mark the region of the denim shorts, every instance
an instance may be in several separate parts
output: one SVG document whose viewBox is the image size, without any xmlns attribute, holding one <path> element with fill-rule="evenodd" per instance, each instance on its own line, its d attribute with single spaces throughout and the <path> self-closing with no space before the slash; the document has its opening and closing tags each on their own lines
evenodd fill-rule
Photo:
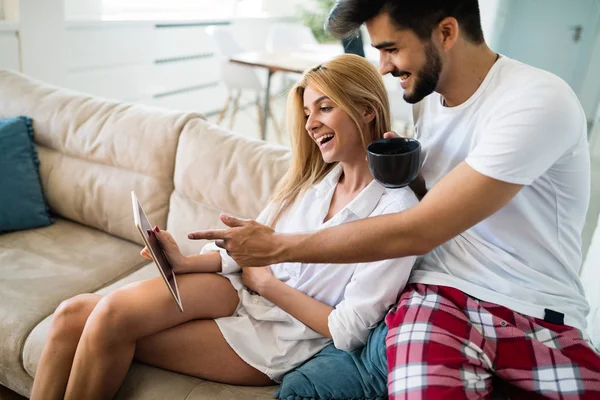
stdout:
<svg viewBox="0 0 600 400">
<path fill-rule="evenodd" d="M 332 399 L 340 400 L 347 399 L 382 400 L 387 398 L 387 364 L 385 340 L 388 329 L 385 323 L 381 322 L 376 328 L 371 331 L 366 346 L 351 353 L 336 349 L 334 345 L 330 344 L 302 365 L 284 376 L 279 390 L 275 393 L 274 397 L 283 400 Z"/>
</svg>

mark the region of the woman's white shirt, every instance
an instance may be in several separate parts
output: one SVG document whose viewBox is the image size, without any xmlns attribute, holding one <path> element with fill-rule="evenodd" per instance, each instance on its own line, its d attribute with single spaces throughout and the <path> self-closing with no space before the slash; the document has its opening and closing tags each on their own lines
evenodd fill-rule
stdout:
<svg viewBox="0 0 600 400">
<path fill-rule="evenodd" d="M 406 257 L 369 263 L 335 264 L 284 263 L 271 266 L 271 271 L 276 278 L 290 286 L 334 308 L 328 319 L 328 325 L 336 348 L 350 351 L 365 345 L 370 330 L 381 321 L 407 282 L 416 257 Z M 233 317 L 220 318 L 216 321 L 224 337 L 237 354 L 248 363 L 277 381 L 286 373 L 311 357 L 332 341 L 314 331 L 269 301 L 245 288 L 242 283 L 240 268 L 230 256 L 212 243 L 203 248 L 202 253 L 219 250 L 222 258 L 222 274 L 229 279 L 238 292 L 241 301 Z M 335 189 L 342 173 L 342 168 L 339 164 L 321 181 L 297 199 L 294 205 L 282 215 L 275 226 L 275 230 L 280 233 L 310 232 L 368 217 L 404 211 L 419 202 L 410 188 L 396 189 L 387 189 L 374 180 L 330 220 L 323 222 L 328 212 Z M 268 224 L 276 210 L 275 204 L 269 204 L 256 221 Z"/>
</svg>

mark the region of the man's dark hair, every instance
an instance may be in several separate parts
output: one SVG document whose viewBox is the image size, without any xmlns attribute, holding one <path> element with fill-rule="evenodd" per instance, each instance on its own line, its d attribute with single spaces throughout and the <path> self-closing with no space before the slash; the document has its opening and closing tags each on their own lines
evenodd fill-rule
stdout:
<svg viewBox="0 0 600 400">
<path fill-rule="evenodd" d="M 468 39 L 473 43 L 480 44 L 484 42 L 478 0 L 338 0 L 329 15 L 326 25 L 327 30 L 335 37 L 344 38 L 356 35 L 361 24 L 383 12 L 388 13 L 392 22 L 398 29 L 410 29 L 422 40 L 427 41 L 431 39 L 431 35 L 433 30 L 439 22 L 448 17 L 454 17 L 458 22 L 460 28 Z"/>
</svg>

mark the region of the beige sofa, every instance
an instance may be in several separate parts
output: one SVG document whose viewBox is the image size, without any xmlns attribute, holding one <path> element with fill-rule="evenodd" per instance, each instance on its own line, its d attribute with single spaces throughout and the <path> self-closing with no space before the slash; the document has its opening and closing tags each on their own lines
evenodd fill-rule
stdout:
<svg viewBox="0 0 600 400">
<path fill-rule="evenodd" d="M 131 281 L 158 276 L 157 268 L 139 256 L 142 243 L 133 225 L 130 192 L 134 190 L 145 208 L 151 222 L 174 233 L 185 253 L 198 252 L 204 243 L 188 241 L 188 231 L 221 226 L 218 213 L 225 212 L 248 218 L 256 217 L 267 201 L 274 186 L 286 171 L 289 155 L 286 149 L 232 134 L 206 122 L 200 115 L 118 103 L 52 87 L 9 71 L 0 71 L 0 118 L 25 115 L 34 119 L 35 139 L 39 153 L 41 179 L 46 199 L 57 221 L 48 227 L 0 235 L 0 384 L 25 396 L 29 394 L 52 314 L 60 302 L 79 293 L 90 292 L 107 293 Z M 180 400 L 221 399 L 271 399 L 277 387 L 251 388 L 222 385 L 134 363 L 116 399 Z"/>
</svg>

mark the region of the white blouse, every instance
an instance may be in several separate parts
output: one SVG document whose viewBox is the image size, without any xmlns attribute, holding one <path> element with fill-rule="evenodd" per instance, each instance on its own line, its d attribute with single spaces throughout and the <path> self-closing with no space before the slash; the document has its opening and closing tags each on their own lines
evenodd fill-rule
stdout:
<svg viewBox="0 0 600 400">
<path fill-rule="evenodd" d="M 328 324 L 335 346 L 339 349 L 350 351 L 365 345 L 370 330 L 378 324 L 396 301 L 399 293 L 405 286 L 417 257 L 407 257 L 368 263 L 336 264 L 285 263 L 270 266 L 274 276 L 288 285 L 334 308 L 328 319 Z M 283 375 L 301 364 L 329 344 L 331 340 L 316 332 L 266 299 L 248 290 L 242 283 L 240 266 L 223 250 L 210 243 L 201 252 L 220 251 L 222 259 L 222 274 L 229 279 L 239 295 L 240 302 L 233 316 L 220 318 L 216 321 L 226 341 L 243 360 L 275 381 L 280 381 Z M 332 197 L 342 172 L 342 168 L 339 164 L 321 181 L 296 200 L 295 204 L 282 215 L 274 228 L 278 233 L 310 232 L 368 217 L 404 211 L 419 202 L 410 188 L 396 189 L 387 189 L 374 180 L 353 199 L 346 207 L 325 223 L 323 221 L 329 210 Z M 276 207 L 270 203 L 256 220 L 262 223 L 269 223 Z"/>
</svg>

